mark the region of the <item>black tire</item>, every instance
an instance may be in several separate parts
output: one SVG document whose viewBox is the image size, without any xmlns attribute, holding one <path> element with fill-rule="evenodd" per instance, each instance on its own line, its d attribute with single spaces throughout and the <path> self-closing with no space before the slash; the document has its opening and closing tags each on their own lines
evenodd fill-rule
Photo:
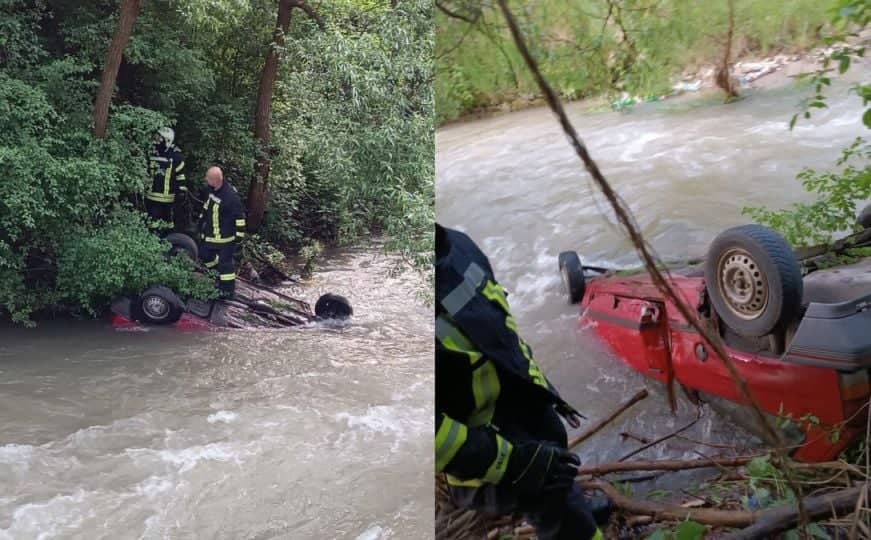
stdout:
<svg viewBox="0 0 871 540">
<path fill-rule="evenodd" d="M 186 234 L 174 232 L 168 234 L 165 238 L 166 241 L 170 243 L 171 247 L 169 254 L 173 256 L 179 253 L 185 253 L 191 260 L 196 261 L 198 260 L 198 245 L 191 237 Z"/>
<path fill-rule="evenodd" d="M 750 337 L 760 337 L 784 328 L 800 314 L 803 284 L 799 263 L 792 249 L 782 236 L 770 229 L 759 225 L 745 225 L 728 229 L 717 236 L 710 246 L 705 263 L 705 282 L 713 306 L 720 318 L 727 326 L 740 335 Z"/>
<path fill-rule="evenodd" d="M 349 302 L 344 296 L 328 293 L 321 296 L 316 302 L 314 310 L 316 315 L 322 319 L 338 319 L 342 320 L 350 318 L 353 314 L 353 310 Z"/>
<path fill-rule="evenodd" d="M 185 310 L 184 304 L 172 290 L 163 286 L 156 286 L 147 289 L 131 302 L 131 313 L 134 319 L 140 322 L 157 325 L 165 325 L 172 324 L 178 321 Z"/>
<path fill-rule="evenodd" d="M 585 279 L 584 270 L 579 255 L 573 251 L 566 251 L 559 254 L 558 258 L 560 274 L 561 274 L 564 288 L 568 296 L 569 304 L 577 304 L 583 298 L 585 291 Z"/>
<path fill-rule="evenodd" d="M 864 229 L 868 229 L 871 228 L 871 203 L 861 211 L 856 220 L 857 225 L 858 225 Z"/>
</svg>

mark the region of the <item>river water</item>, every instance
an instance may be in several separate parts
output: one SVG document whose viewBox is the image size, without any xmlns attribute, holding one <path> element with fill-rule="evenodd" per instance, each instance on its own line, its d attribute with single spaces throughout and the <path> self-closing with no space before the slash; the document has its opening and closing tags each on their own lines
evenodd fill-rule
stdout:
<svg viewBox="0 0 871 540">
<path fill-rule="evenodd" d="M 441 224 L 468 232 L 490 258 L 497 277 L 506 288 L 522 334 L 531 345 L 543 369 L 568 400 L 595 421 L 645 385 L 645 381 L 606 352 L 591 335 L 577 327 L 578 307 L 568 305 L 557 269 L 557 253 L 570 249 L 578 251 L 586 265 L 633 267 L 639 262 L 602 196 L 597 193 L 549 109 L 534 109 L 499 117 L 445 127 L 437 132 L 437 217 Z M 713 237 L 727 227 L 749 222 L 741 213 L 742 206 L 780 207 L 808 198 L 794 177 L 803 167 L 832 168 L 843 146 L 868 131 L 861 125 L 861 100 L 848 94 L 843 83 L 829 93 L 831 106 L 788 131 L 788 122 L 806 92 L 785 88 L 751 91 L 743 101 L 725 105 L 719 95 L 638 105 L 631 113 L 591 112 L 580 105 L 569 105 L 569 115 L 607 179 L 632 209 L 641 230 L 664 260 L 703 256 Z M 619 436 L 624 431 L 650 439 L 670 433 L 696 417 L 696 409 L 683 400 L 676 416 L 670 414 L 661 388 L 607 429 L 577 449 L 583 461 L 593 463 L 613 460 L 640 446 Z M 678 439 L 639 454 L 639 458 L 693 458 L 699 454 L 741 453 L 757 441 L 708 409 L 687 434 L 691 438 L 735 448 L 710 447 Z"/>
<path fill-rule="evenodd" d="M 416 275 L 387 276 L 394 262 L 367 248 L 333 256 L 298 296 L 311 301 L 327 291 L 348 296 L 356 312 L 350 324 L 275 331 L 182 332 L 165 329 L 134 332 L 114 331 L 105 321 L 44 323 L 33 330 L 0 328 L 0 539 L 288 539 L 325 538 L 367 540 L 421 538 L 432 535 L 432 384 L 432 314 L 416 297 L 421 281 Z"/>
</svg>

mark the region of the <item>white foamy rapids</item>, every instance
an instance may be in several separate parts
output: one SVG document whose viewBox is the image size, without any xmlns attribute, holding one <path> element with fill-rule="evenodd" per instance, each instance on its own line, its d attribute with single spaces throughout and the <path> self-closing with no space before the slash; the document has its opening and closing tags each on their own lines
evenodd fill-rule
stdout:
<svg viewBox="0 0 871 540">
<path fill-rule="evenodd" d="M 35 451 L 34 447 L 30 445 L 8 444 L 0 447 L 0 465 L 9 465 L 13 470 L 24 471 L 28 470 Z"/>
<path fill-rule="evenodd" d="M 361 534 L 357 536 L 356 540 L 385 540 L 392 537 L 391 532 L 389 528 L 384 528 L 378 525 L 374 525 L 369 528 Z"/>
<path fill-rule="evenodd" d="M 387 435 L 391 442 L 391 452 L 396 453 L 402 443 L 406 442 L 426 432 L 429 425 L 427 421 L 430 417 L 430 413 L 421 409 L 393 406 L 370 406 L 364 414 L 356 415 L 345 412 L 339 413 L 333 416 L 338 421 L 345 421 L 353 434 L 362 435 L 364 441 L 373 441 L 376 435 Z"/>
<path fill-rule="evenodd" d="M 205 445 L 199 445 L 181 449 L 166 449 L 162 450 L 148 449 L 128 449 L 124 452 L 135 461 L 143 459 L 151 459 L 156 458 L 161 461 L 177 466 L 177 472 L 181 474 L 193 469 L 202 461 L 229 462 L 239 466 L 244 462 L 244 458 L 251 457 L 257 453 L 251 448 L 251 444 L 241 447 L 227 443 L 210 443 Z"/>
<path fill-rule="evenodd" d="M 73 529 L 79 526 L 85 518 L 90 517 L 94 511 L 89 510 L 89 515 L 83 514 L 83 509 L 89 506 L 84 504 L 88 495 L 85 490 L 79 489 L 75 493 L 67 495 L 57 495 L 44 502 L 24 504 L 14 511 L 10 528 L 0 531 L 0 539 L 11 538 L 17 539 L 26 538 L 46 539 L 58 537 L 65 530 Z"/>
<path fill-rule="evenodd" d="M 238 417 L 237 413 L 230 411 L 221 410 L 213 414 L 210 414 L 207 418 L 207 422 L 211 424 L 219 422 L 228 423 L 235 421 Z"/>
</svg>

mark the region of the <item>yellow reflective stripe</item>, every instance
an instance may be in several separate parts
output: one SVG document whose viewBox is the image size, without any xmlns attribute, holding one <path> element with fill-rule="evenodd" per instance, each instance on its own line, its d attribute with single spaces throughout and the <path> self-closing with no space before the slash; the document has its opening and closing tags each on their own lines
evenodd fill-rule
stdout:
<svg viewBox="0 0 871 540">
<path fill-rule="evenodd" d="M 479 367 L 473 371 L 472 384 L 473 393 L 476 407 L 474 412 L 470 415 L 469 424 L 474 427 L 485 425 L 490 423 L 495 412 L 496 402 L 501 390 L 501 387 L 496 369 L 493 363 L 488 360 Z"/>
<path fill-rule="evenodd" d="M 177 173 L 181 171 L 182 171 L 185 166 L 185 162 L 183 161 L 179 163 L 179 165 L 175 168 L 175 172 Z"/>
<path fill-rule="evenodd" d="M 219 260 L 218 256 L 216 256 L 213 261 L 205 262 L 204 265 L 208 268 L 210 268 L 214 267 L 218 264 Z"/>
<path fill-rule="evenodd" d="M 436 336 L 446 348 L 455 352 L 466 354 L 469 358 L 470 362 L 474 364 L 482 357 L 482 354 L 474 349 L 472 343 L 452 324 L 444 316 L 438 316 L 436 320 Z"/>
<path fill-rule="evenodd" d="M 495 407 L 501 388 L 496 367 L 491 361 L 487 360 L 480 364 L 476 365 L 484 356 L 474 348 L 474 344 L 443 316 L 438 316 L 436 320 L 436 336 L 445 348 L 451 351 L 465 354 L 472 365 L 472 389 L 475 407 L 468 420 L 468 424 L 473 427 L 489 424 L 495 412 Z"/>
<path fill-rule="evenodd" d="M 219 243 L 219 244 L 232 242 L 236 239 L 235 235 L 234 237 L 204 237 L 205 242 L 210 243 Z"/>
<path fill-rule="evenodd" d="M 179 181 L 186 180 L 186 178 L 185 174 L 179 174 L 176 176 L 176 180 Z"/>
<path fill-rule="evenodd" d="M 219 277 L 220 281 L 230 281 L 235 280 L 237 274 L 233 273 L 228 273 L 230 274 L 220 274 Z"/>
<path fill-rule="evenodd" d="M 596 532 L 592 538 L 592 540 L 604 540 L 604 538 L 603 534 L 600 529 L 597 529 Z"/>
<path fill-rule="evenodd" d="M 445 417 L 436 435 L 435 443 L 436 449 L 436 471 L 441 472 L 453 458 L 465 442 L 468 435 L 468 430 L 466 426 L 447 417 Z"/>
<path fill-rule="evenodd" d="M 534 383 L 544 388 L 549 388 L 548 384 L 542 372 L 534 360 L 529 346 L 520 338 L 516 321 L 511 314 L 507 300 L 507 296 L 504 290 L 500 285 L 488 280 L 485 286 L 482 290 L 482 295 L 500 305 L 506 313 L 506 327 L 516 335 L 518 339 L 518 345 L 529 365 L 528 369 L 528 373 Z"/>
<path fill-rule="evenodd" d="M 497 448 L 496 457 L 482 479 L 486 482 L 496 484 L 501 481 L 506 471 L 510 455 L 513 448 L 509 442 L 500 436 L 496 435 Z"/>
<path fill-rule="evenodd" d="M 212 211 L 212 233 L 214 237 L 219 238 L 221 233 L 220 229 L 219 216 L 219 204 L 213 200 Z"/>
<path fill-rule="evenodd" d="M 489 300 L 497 302 L 503 309 L 506 313 L 510 313 L 507 297 L 502 287 L 492 281 L 488 280 L 485 286 L 482 290 L 482 295 L 489 299 Z"/>
<path fill-rule="evenodd" d="M 145 198 L 157 202 L 174 202 L 175 198 L 175 194 L 169 194 L 169 195 L 162 193 L 148 192 L 145 194 Z"/>
<path fill-rule="evenodd" d="M 484 484 L 483 480 L 479 479 L 462 480 L 448 474 L 447 477 L 448 483 L 453 486 L 462 487 L 478 487 Z"/>
<path fill-rule="evenodd" d="M 164 178 L 164 184 L 163 193 L 166 195 L 170 193 L 170 183 L 172 172 L 172 164 L 170 161 L 170 165 L 165 169 Z"/>
<path fill-rule="evenodd" d="M 246 220 L 245 218 L 235 219 L 235 223 L 237 227 L 245 227 L 246 225 Z"/>
<path fill-rule="evenodd" d="M 246 233 L 242 232 L 237 232 L 236 235 L 237 238 L 244 238 L 246 235 Z"/>
</svg>

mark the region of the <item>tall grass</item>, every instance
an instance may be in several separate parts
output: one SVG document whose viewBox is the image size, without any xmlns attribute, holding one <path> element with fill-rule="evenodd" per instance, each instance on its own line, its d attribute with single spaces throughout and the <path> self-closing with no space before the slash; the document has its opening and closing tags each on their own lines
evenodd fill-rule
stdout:
<svg viewBox="0 0 871 540">
<path fill-rule="evenodd" d="M 694 0 L 611 0 L 622 7 L 621 20 L 632 45 L 625 41 L 613 15 L 607 25 L 602 25 L 609 6 L 607 0 L 539 0 L 518 5 L 518 14 L 546 77 L 565 98 L 574 99 L 626 90 L 637 95 L 656 95 L 667 91 L 673 78 L 683 70 L 714 61 L 723 53 L 723 37 L 729 24 L 727 0 L 700 1 Z M 450 121 L 476 109 L 505 103 L 537 93 L 532 77 L 521 67 L 521 59 L 511 43 L 503 23 L 495 10 L 486 10 L 474 28 L 441 12 L 436 13 L 436 63 L 435 96 L 439 124 Z M 801 51 L 816 43 L 818 28 L 830 19 L 835 0 L 735 0 L 736 35 L 733 56 Z M 633 60 L 626 70 L 621 70 L 621 58 Z"/>
</svg>

